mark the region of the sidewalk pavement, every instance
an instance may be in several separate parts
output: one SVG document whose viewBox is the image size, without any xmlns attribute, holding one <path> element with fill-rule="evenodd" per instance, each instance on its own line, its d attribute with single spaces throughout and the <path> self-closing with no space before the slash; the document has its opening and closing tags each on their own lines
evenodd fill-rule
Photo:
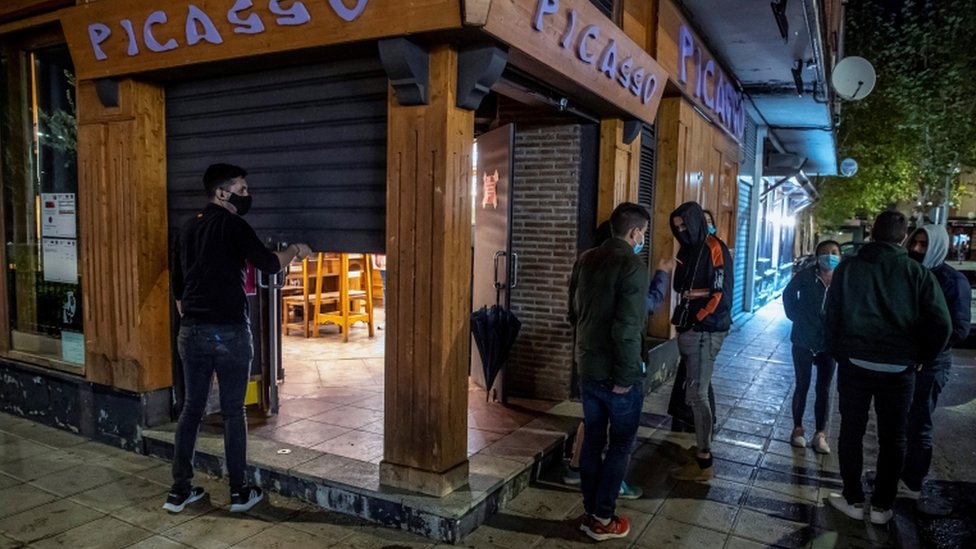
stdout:
<svg viewBox="0 0 976 549">
<path fill-rule="evenodd" d="M 936 518 L 920 516 L 906 500 L 899 500 L 894 521 L 886 528 L 855 522 L 826 507 L 824 497 L 841 489 L 835 449 L 839 420 L 834 399 L 829 441 L 835 452 L 827 456 L 789 446 L 793 377 L 788 324 L 775 301 L 747 320 L 739 321 L 726 339 L 714 376 L 719 430 L 714 445 L 716 478 L 708 483 L 674 482 L 667 475 L 693 437 L 670 432 L 666 408 L 671 388 L 668 384 L 648 396 L 628 481 L 645 489 L 642 499 L 618 502 L 618 512 L 632 520 L 629 537 L 600 544 L 610 547 L 740 549 L 766 547 L 972 547 L 974 454 L 973 431 L 976 355 L 970 351 L 959 352 L 953 378 L 944 396 L 945 409 L 937 413 L 936 453 L 928 495 L 941 496 L 950 514 Z M 440 547 L 429 540 L 332 513 L 273 494 L 248 513 L 229 514 L 226 482 L 197 475 L 210 496 L 176 515 L 160 510 L 170 481 L 167 462 L 119 450 L 13 416 L 0 413 L 0 549 L 19 547 L 136 548 L 313 547 L 385 548 Z M 588 546 L 596 544 L 577 530 L 573 520 L 583 512 L 578 490 L 561 484 L 561 468 L 554 466 L 461 543 L 467 547 L 543 548 Z M 550 413 L 581 416 L 579 403 L 559 403 Z M 813 393 L 811 389 L 807 415 L 812 424 Z M 873 434 L 867 435 L 866 448 L 877 448 Z M 864 468 L 873 468 L 869 449 Z"/>
</svg>

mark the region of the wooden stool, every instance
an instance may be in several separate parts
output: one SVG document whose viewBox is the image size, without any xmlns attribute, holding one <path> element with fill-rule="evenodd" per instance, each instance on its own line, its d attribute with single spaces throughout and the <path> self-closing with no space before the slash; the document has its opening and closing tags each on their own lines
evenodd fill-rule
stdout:
<svg viewBox="0 0 976 549">
<path fill-rule="evenodd" d="M 372 268 L 368 257 L 361 261 L 359 270 L 350 270 L 350 253 L 339 253 L 338 291 L 324 292 L 323 277 L 319 277 L 316 286 L 314 312 L 312 316 L 312 333 L 317 337 L 319 324 L 333 323 L 340 327 L 344 342 L 348 342 L 350 326 L 356 322 L 362 321 L 367 323 L 370 338 L 375 336 L 374 326 L 372 293 L 372 286 L 369 282 L 372 276 Z M 351 280 L 356 280 L 356 285 L 365 289 L 351 288 Z M 328 310 L 323 311 L 323 305 L 335 304 Z"/>
</svg>

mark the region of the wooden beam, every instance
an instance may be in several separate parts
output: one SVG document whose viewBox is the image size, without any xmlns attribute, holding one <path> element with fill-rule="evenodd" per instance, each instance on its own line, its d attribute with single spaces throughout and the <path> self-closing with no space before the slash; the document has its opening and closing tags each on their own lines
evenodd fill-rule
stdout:
<svg viewBox="0 0 976 549">
<path fill-rule="evenodd" d="M 171 369 L 168 268 L 168 253 L 164 99 L 162 86 L 124 79 L 119 86 L 120 106 L 104 108 L 97 98 L 93 81 L 81 81 L 78 92 L 79 118 L 79 217 L 81 224 L 80 268 L 85 302 L 86 377 L 92 381 L 141 393 L 171 385 Z"/>
<path fill-rule="evenodd" d="M 390 93 L 388 130 L 387 273 L 388 292 L 386 346 L 384 459 L 380 472 L 382 484 L 442 496 L 467 482 L 467 374 L 470 351 L 471 206 L 470 181 L 475 113 L 456 107 L 457 51 L 440 45 L 430 52 L 430 104 L 404 107 Z"/>
<path fill-rule="evenodd" d="M 683 183 L 680 172 L 683 168 L 687 139 L 687 130 L 680 122 L 680 112 L 682 100 L 678 98 L 666 98 L 662 101 L 656 126 L 657 145 L 655 170 L 656 175 L 654 188 L 655 192 L 652 237 L 652 265 L 664 257 L 674 257 L 677 251 L 676 244 L 670 229 L 670 214 L 681 201 L 683 194 Z M 674 304 L 673 296 L 669 284 L 662 305 L 651 318 L 649 324 L 649 332 L 651 336 L 662 339 L 670 339 L 673 334 L 670 319 Z"/>
<path fill-rule="evenodd" d="M 600 151 L 598 185 L 597 216 L 598 223 L 609 219 L 611 213 L 618 204 L 625 201 L 638 202 L 640 158 L 640 136 L 628 145 L 623 143 L 624 121 L 616 118 L 601 120 L 600 139 Z"/>
<path fill-rule="evenodd" d="M 0 21 L 11 21 L 17 19 L 22 20 L 12 23 L 6 23 L 0 26 L 0 35 L 8 32 L 37 25 L 37 21 L 50 16 L 58 8 L 68 7 L 75 4 L 75 0 L 4 0 L 0 5 Z M 24 21 L 34 21 L 34 23 L 26 26 L 17 26 Z M 58 16 L 54 18 L 43 21 L 45 23 L 56 21 Z"/>
</svg>

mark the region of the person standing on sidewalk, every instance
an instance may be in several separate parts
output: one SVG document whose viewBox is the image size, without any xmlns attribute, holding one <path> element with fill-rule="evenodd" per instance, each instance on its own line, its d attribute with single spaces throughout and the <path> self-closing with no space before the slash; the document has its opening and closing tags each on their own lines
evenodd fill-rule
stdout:
<svg viewBox="0 0 976 549">
<path fill-rule="evenodd" d="M 643 246 L 649 226 L 650 215 L 642 206 L 626 202 L 617 206 L 611 215 L 612 238 L 582 254 L 574 266 L 570 284 L 569 318 L 576 328 L 575 356 L 580 378 L 580 390 L 584 415 L 584 440 L 580 460 L 581 483 L 584 511 L 579 528 L 597 541 L 626 537 L 630 530 L 629 519 L 615 515 L 616 502 L 637 433 L 644 397 L 642 380 L 645 374 L 645 366 L 641 356 L 642 338 L 647 319 L 646 299 L 649 279 L 648 270 L 638 255 Z"/>
<path fill-rule="evenodd" d="M 670 214 L 671 230 L 680 245 L 673 282 L 673 290 L 680 295 L 680 301 L 673 314 L 672 321 L 678 333 L 677 340 L 681 361 L 686 365 L 685 398 L 693 413 L 695 427 L 696 445 L 692 451 L 695 459 L 671 471 L 671 476 L 678 480 L 707 481 L 714 476 L 711 442 L 713 434 L 713 417 L 708 397 L 715 360 L 731 324 L 731 298 L 733 290 L 732 258 L 726 245 L 717 237 L 709 233 L 704 212 L 698 202 L 688 202 L 681 205 Z"/>
<path fill-rule="evenodd" d="M 213 376 L 218 377 L 221 413 L 223 418 L 225 455 L 230 487 L 232 512 L 248 511 L 263 498 L 262 489 L 245 484 L 246 450 L 246 421 L 244 413 L 244 398 L 250 373 L 253 349 L 244 279 L 245 261 L 266 273 L 276 273 L 296 257 L 303 258 L 310 254 L 309 246 L 295 243 L 280 252 L 268 251 L 243 217 L 251 207 L 245 169 L 227 164 L 212 164 L 202 177 L 209 203 L 183 225 L 176 243 L 171 271 L 172 289 L 180 319 L 178 349 L 184 372 L 185 397 L 175 437 L 172 473 L 174 481 L 163 508 L 174 513 L 205 496 L 204 488 L 192 486 L 194 450 Z"/>
<path fill-rule="evenodd" d="M 942 225 L 926 224 L 912 233 L 907 244 L 909 256 L 930 270 L 937 280 L 946 301 L 952 324 L 952 331 L 948 344 L 933 361 L 924 363 L 916 374 L 914 392 L 908 418 L 907 447 L 905 464 L 901 477 L 901 491 L 913 499 L 919 499 L 923 482 L 931 465 L 933 437 L 933 415 L 939 396 L 947 381 L 952 363 L 951 348 L 966 339 L 970 333 L 971 313 L 971 286 L 965 276 L 944 262 L 949 250 L 949 235 Z"/>
<path fill-rule="evenodd" d="M 654 274 L 651 280 L 646 299 L 648 316 L 653 314 L 659 307 L 663 301 L 675 262 L 673 258 L 667 257 L 659 260 Z M 579 462 L 585 435 L 585 422 L 581 421 L 578 427 L 572 446 L 570 459 L 563 472 L 563 483 L 573 486 L 580 484 Z M 618 499 L 631 500 L 639 499 L 643 494 L 642 488 L 638 486 L 633 486 L 623 480 L 618 493 Z M 604 223 L 609 226 L 609 221 Z M 598 235 L 602 232 L 598 229 Z M 607 234 L 609 239 L 609 228 Z"/>
<path fill-rule="evenodd" d="M 792 413 L 795 426 L 789 441 L 794 447 L 805 448 L 807 440 L 804 436 L 803 421 L 807 396 L 814 366 L 817 370 L 815 410 L 815 432 L 812 442 L 813 451 L 823 454 L 831 453 L 826 438 L 826 427 L 830 398 L 830 387 L 836 364 L 832 356 L 825 352 L 823 325 L 827 292 L 835 269 L 841 260 L 840 246 L 836 241 L 826 240 L 818 244 L 815 250 L 816 264 L 800 271 L 791 279 L 783 294 L 783 303 L 786 315 L 793 323 L 791 335 L 795 382 L 792 404 Z"/>
<path fill-rule="evenodd" d="M 838 386 L 841 423 L 839 442 L 839 463 L 844 493 L 827 496 L 830 505 L 852 519 L 863 521 L 865 497 L 862 486 L 863 444 L 872 399 L 877 418 L 878 444 L 877 471 L 869 518 L 873 524 L 886 524 L 892 517 L 892 507 L 905 458 L 908 411 L 912 400 L 916 366 L 933 361 L 945 347 L 951 332 L 951 322 L 943 294 L 934 275 L 910 258 L 902 245 L 907 231 L 907 219 L 899 212 L 885 211 L 874 222 L 871 242 L 860 249 L 857 255 L 842 262 L 835 271 L 827 299 L 825 326 L 825 345 L 838 362 Z"/>
</svg>

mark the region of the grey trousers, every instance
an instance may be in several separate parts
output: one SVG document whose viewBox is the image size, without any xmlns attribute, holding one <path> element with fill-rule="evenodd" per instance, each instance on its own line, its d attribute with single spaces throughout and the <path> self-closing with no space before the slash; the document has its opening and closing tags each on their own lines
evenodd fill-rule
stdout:
<svg viewBox="0 0 976 549">
<path fill-rule="evenodd" d="M 692 329 L 679 334 L 677 338 L 679 352 L 687 370 L 685 385 L 685 395 L 686 403 L 692 410 L 695 426 L 696 440 L 699 451 L 710 450 L 714 419 L 709 405 L 708 394 L 714 367 L 715 359 L 728 332 L 699 332 Z"/>
</svg>

